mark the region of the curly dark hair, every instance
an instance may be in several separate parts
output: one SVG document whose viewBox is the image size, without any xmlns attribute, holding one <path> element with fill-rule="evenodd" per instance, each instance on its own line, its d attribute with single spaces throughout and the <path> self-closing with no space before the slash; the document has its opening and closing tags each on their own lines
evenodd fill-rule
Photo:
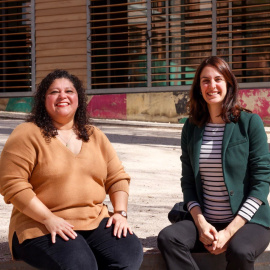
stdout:
<svg viewBox="0 0 270 270">
<path fill-rule="evenodd" d="M 47 111 L 45 107 L 45 96 L 47 91 L 53 82 L 57 79 L 64 78 L 69 80 L 73 85 L 77 92 L 78 96 L 78 108 L 75 114 L 74 119 L 74 126 L 77 136 L 85 142 L 89 141 L 89 137 L 91 136 L 91 132 L 90 119 L 87 113 L 87 97 L 82 83 L 77 76 L 70 74 L 67 70 L 56 69 L 47 75 L 40 83 L 37 88 L 34 98 L 34 102 L 31 113 L 25 121 L 34 123 L 41 128 L 43 135 L 48 142 L 51 138 L 56 136 L 58 133 L 56 128 L 53 124 L 52 120 Z"/>
<path fill-rule="evenodd" d="M 222 74 L 226 81 L 227 85 L 227 93 L 223 101 L 222 106 L 222 110 L 220 115 L 225 123 L 233 122 L 237 122 L 239 118 L 242 111 L 252 112 L 251 111 L 240 106 L 238 99 L 238 92 L 239 90 L 237 81 L 228 64 L 225 60 L 219 57 L 215 56 L 210 56 L 203 61 L 197 69 L 190 92 L 190 98 L 187 105 L 189 118 L 192 123 L 199 126 L 203 126 L 208 122 L 210 117 L 208 109 L 207 104 L 203 97 L 200 93 L 200 76 L 203 69 L 207 66 L 211 66 L 215 68 L 218 72 Z"/>
</svg>

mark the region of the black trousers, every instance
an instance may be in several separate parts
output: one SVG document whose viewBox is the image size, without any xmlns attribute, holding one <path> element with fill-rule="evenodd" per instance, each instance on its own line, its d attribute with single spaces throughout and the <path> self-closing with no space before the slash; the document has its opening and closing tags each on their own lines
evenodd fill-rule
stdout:
<svg viewBox="0 0 270 270">
<path fill-rule="evenodd" d="M 168 270 L 200 270 L 192 257 L 191 252 L 207 251 L 199 240 L 198 231 L 192 219 L 184 220 L 173 224 L 163 229 L 158 236 L 158 246 L 163 256 Z M 227 266 L 225 270 L 253 270 L 255 260 L 267 247 L 270 241 L 270 230 L 267 228 L 257 224 L 248 223 L 240 229 L 237 232 L 230 241 L 226 253 Z M 213 224 L 218 231 L 223 229 L 229 224 Z"/>
<path fill-rule="evenodd" d="M 143 258 L 143 252 L 141 243 L 135 234 L 132 235 L 128 233 L 126 237 L 116 238 L 113 234 L 113 226 L 106 228 L 107 218 L 102 220 L 102 221 L 97 229 L 89 231 L 76 231 L 78 236 L 74 240 L 70 239 L 67 241 L 63 240 L 61 237 L 57 236 L 56 243 L 52 244 L 51 239 L 51 235 L 47 235 L 31 239 L 25 240 L 23 243 L 19 244 L 18 239 L 15 232 L 13 239 L 13 251 L 15 259 L 22 260 L 31 265 L 39 269 L 54 270 L 62 269 L 63 270 L 105 270 L 114 269 L 137 270 L 139 269 Z"/>
</svg>

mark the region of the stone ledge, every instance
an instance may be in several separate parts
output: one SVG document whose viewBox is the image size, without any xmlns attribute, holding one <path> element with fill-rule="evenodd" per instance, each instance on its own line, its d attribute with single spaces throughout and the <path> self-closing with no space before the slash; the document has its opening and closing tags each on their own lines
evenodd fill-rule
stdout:
<svg viewBox="0 0 270 270">
<path fill-rule="evenodd" d="M 200 270 L 207 270 L 211 269 L 220 270 L 226 270 L 226 262 L 224 254 L 216 255 L 212 255 L 209 253 L 193 253 L 192 255 L 194 259 L 198 265 Z M 150 252 L 146 252 L 144 255 L 144 259 L 140 270 L 167 270 L 163 259 L 158 249 Z M 255 261 L 255 270 L 270 270 L 270 251 L 266 251 Z"/>
<path fill-rule="evenodd" d="M 225 257 L 223 254 L 215 256 L 208 253 L 194 253 L 193 256 L 198 265 L 201 270 L 207 270 L 211 269 L 220 270 L 225 270 L 226 264 Z M 144 259 L 140 270 L 166 270 L 165 264 L 161 255 L 158 250 L 153 250 L 151 251 L 147 251 L 144 255 Z M 36 269 L 32 267 L 23 262 L 19 261 L 10 261 L 12 260 L 4 262 L 0 262 L 0 270 L 33 270 Z M 255 261 L 255 270 L 270 270 L 270 251 L 266 251 Z"/>
</svg>

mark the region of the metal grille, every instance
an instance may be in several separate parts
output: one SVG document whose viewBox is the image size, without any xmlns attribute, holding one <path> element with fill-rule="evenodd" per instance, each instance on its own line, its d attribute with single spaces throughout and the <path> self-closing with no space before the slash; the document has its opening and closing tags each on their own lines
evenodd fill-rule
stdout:
<svg viewBox="0 0 270 270">
<path fill-rule="evenodd" d="M 262 86 L 269 87 L 270 77 L 270 4 L 269 0 L 252 0 L 238 1 L 233 0 L 229 1 L 217 1 L 217 54 L 223 56 L 229 61 L 234 72 L 238 79 L 238 82 L 243 84 L 247 87 L 255 87 Z"/>
<path fill-rule="evenodd" d="M 95 89 L 106 88 L 112 88 L 140 87 L 146 83 L 146 51 L 147 29 L 146 2 L 129 3 L 126 1 L 121 0 L 114 4 L 110 4 L 110 1 L 101 1 L 91 1 L 90 6 L 90 28 L 91 32 L 89 38 L 90 42 L 91 78 L 91 87 Z"/>
<path fill-rule="evenodd" d="M 269 87 L 270 78 L 269 73 L 270 54 L 269 50 L 270 40 L 270 5 L 269 0 L 172 0 L 165 1 L 157 0 L 134 1 L 128 0 L 115 1 L 106 0 L 94 0 L 89 2 L 89 54 L 88 58 L 89 80 L 88 88 L 90 93 L 105 93 L 177 91 L 189 89 L 196 69 L 203 58 L 212 55 L 218 55 L 225 58 L 229 63 L 238 79 L 240 86 L 250 88 Z"/>
<path fill-rule="evenodd" d="M 32 91 L 32 86 L 34 83 L 32 71 L 33 67 L 32 61 L 33 53 L 32 54 L 33 48 L 32 44 L 33 30 L 32 22 L 33 14 L 33 2 L 31 5 L 31 1 L 22 1 L 7 0 L 0 2 L 0 15 L 1 19 L 0 24 L 0 53 L 1 57 L 0 64 L 0 96 L 12 96 L 29 95 L 29 92 Z M 28 94 L 23 94 L 23 92 L 28 92 Z"/>
</svg>

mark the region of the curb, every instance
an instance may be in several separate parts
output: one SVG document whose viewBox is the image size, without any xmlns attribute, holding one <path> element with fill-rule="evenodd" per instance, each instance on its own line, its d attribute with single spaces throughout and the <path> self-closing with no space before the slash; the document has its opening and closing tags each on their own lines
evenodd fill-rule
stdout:
<svg viewBox="0 0 270 270">
<path fill-rule="evenodd" d="M 142 127 L 149 128 L 164 128 L 181 129 L 183 126 L 183 124 L 173 123 L 161 123 L 157 122 L 137 121 L 124 120 L 110 119 L 105 119 L 91 118 L 91 122 L 94 124 L 103 125 L 126 126 Z M 29 113 L 13 112 L 0 111 L 0 118 L 16 119 L 20 119 L 25 120 Z"/>
<path fill-rule="evenodd" d="M 93 124 L 102 125 L 124 126 L 142 127 L 145 128 L 162 128 L 167 129 L 165 128 L 174 129 L 179 129 L 181 130 L 184 124 L 180 123 L 167 123 L 157 122 L 137 121 L 124 120 L 110 119 L 104 119 L 92 118 L 91 120 Z M 0 118 L 15 119 L 20 119 L 25 120 L 28 115 L 28 113 L 0 111 Z M 270 127 L 265 127 L 266 134 L 270 134 Z"/>
<path fill-rule="evenodd" d="M 201 270 L 215 269 L 216 270 L 222 270 L 226 268 L 226 262 L 224 254 L 216 255 L 212 255 L 208 253 L 193 253 L 192 255 Z M 139 270 L 165 270 L 166 268 L 164 260 L 159 252 L 149 254 L 145 253 L 143 262 Z M 32 270 L 36 269 L 25 263 L 21 261 L 8 261 L 0 264 L 0 269 L 5 270 Z M 255 262 L 255 270 L 268 270 L 270 265 L 270 252 L 265 252 L 259 256 L 259 258 Z"/>
</svg>

